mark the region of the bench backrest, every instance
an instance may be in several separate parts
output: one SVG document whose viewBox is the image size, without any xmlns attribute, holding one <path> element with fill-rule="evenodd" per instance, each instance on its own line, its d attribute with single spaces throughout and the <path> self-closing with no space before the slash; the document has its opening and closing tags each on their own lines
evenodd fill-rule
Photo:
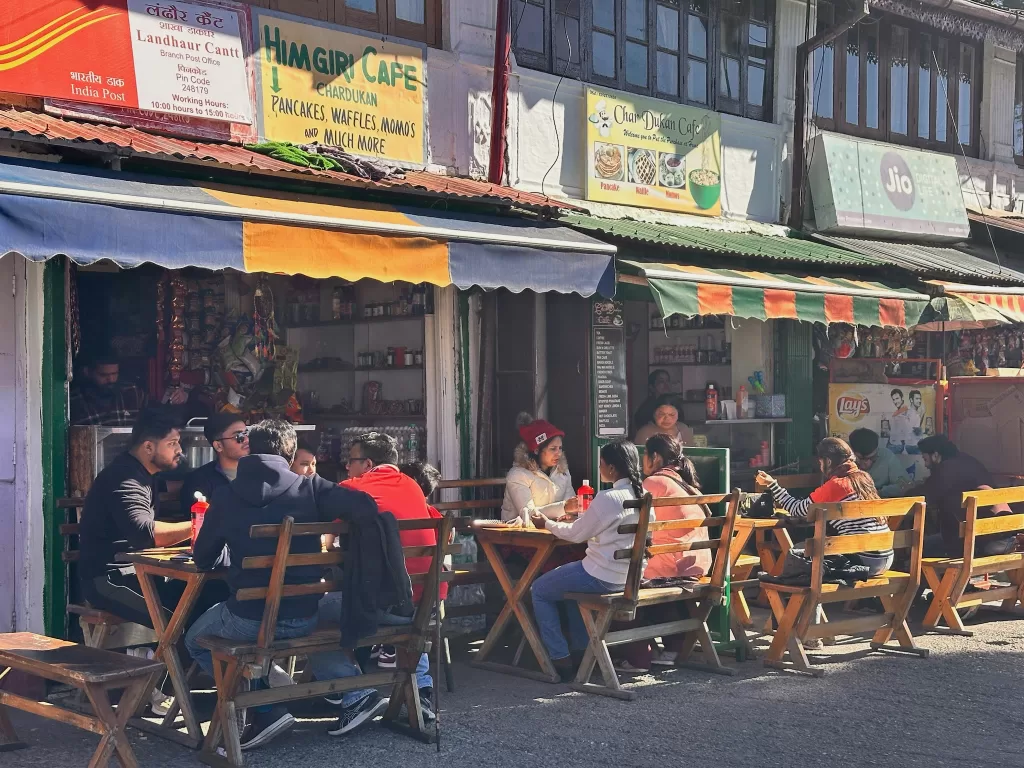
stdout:
<svg viewBox="0 0 1024 768">
<path fill-rule="evenodd" d="M 503 503 L 506 478 L 482 478 L 462 480 L 441 480 L 434 495 L 439 500 L 432 504 L 438 511 L 444 513 L 450 511 L 455 512 L 457 517 L 455 524 L 457 530 L 468 530 L 473 519 L 493 519 L 499 517 Z M 443 490 L 456 489 L 461 491 L 464 498 L 454 501 L 440 501 Z"/>
<path fill-rule="evenodd" d="M 634 602 L 638 599 L 645 559 L 658 555 L 706 549 L 715 551 L 710 579 L 712 588 L 722 591 L 729 571 L 730 551 L 735 531 L 735 523 L 741 492 L 736 488 L 732 493 L 696 496 L 654 497 L 648 492 L 641 500 L 627 501 L 624 508 L 640 510 L 638 522 L 620 525 L 617 532 L 624 534 L 634 533 L 633 547 L 615 551 L 615 559 L 630 559 L 630 565 L 624 590 L 624 598 Z M 697 505 L 710 506 L 726 502 L 726 515 L 700 518 L 651 521 L 652 510 L 656 518 L 658 508 Z M 690 531 L 699 528 L 707 528 L 709 537 L 706 541 L 677 542 L 653 546 L 648 535 L 657 531 Z M 718 539 L 711 532 L 718 528 Z"/>
<path fill-rule="evenodd" d="M 281 598 L 322 594 L 342 589 L 342 580 L 337 569 L 334 576 L 289 584 L 285 584 L 288 567 L 317 566 L 326 569 L 344 565 L 344 539 L 349 534 L 350 526 L 345 522 L 321 523 L 295 523 L 293 517 L 287 517 L 278 525 L 252 525 L 249 535 L 254 538 L 278 538 L 275 555 L 245 557 L 242 562 L 242 569 L 271 569 L 268 586 L 238 589 L 235 600 L 264 600 L 264 610 L 256 645 L 265 648 L 273 643 Z M 423 593 L 413 618 L 413 626 L 420 631 L 424 630 L 439 598 L 443 557 L 453 549 L 447 544 L 455 516 L 450 513 L 441 518 L 398 520 L 399 531 L 434 530 L 435 546 L 412 546 L 402 547 L 405 559 L 431 557 L 427 573 L 409 574 L 412 584 L 423 584 Z M 327 534 L 343 538 L 342 547 L 328 552 L 291 552 L 295 540 L 311 536 L 320 537 Z"/>
<path fill-rule="evenodd" d="M 1024 533 L 1024 513 L 999 514 L 989 517 L 979 518 L 979 511 L 992 506 L 1002 504 L 1010 505 L 1024 502 L 1024 487 L 1017 486 L 1005 488 L 980 490 L 964 492 L 962 498 L 962 505 L 966 512 L 965 521 L 960 524 L 959 534 L 964 540 L 964 557 L 966 569 L 970 569 L 970 564 L 974 557 L 974 551 L 977 536 L 1000 534 Z"/>
<path fill-rule="evenodd" d="M 920 579 L 924 529 L 925 503 L 923 497 L 902 498 L 815 504 L 811 505 L 808 516 L 814 525 L 814 537 L 804 542 L 805 554 L 812 559 L 811 587 L 813 596 L 820 594 L 824 572 L 824 557 L 828 555 L 841 555 L 882 550 L 909 550 L 909 571 L 915 592 Z M 845 519 L 876 518 L 888 523 L 893 519 L 904 520 L 911 514 L 912 525 L 908 528 L 872 533 L 837 535 L 828 535 L 827 522 Z"/>
</svg>

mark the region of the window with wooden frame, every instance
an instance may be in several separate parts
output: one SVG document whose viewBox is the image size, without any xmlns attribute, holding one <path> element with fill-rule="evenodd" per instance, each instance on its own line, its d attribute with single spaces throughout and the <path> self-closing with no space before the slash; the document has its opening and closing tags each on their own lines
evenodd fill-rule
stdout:
<svg viewBox="0 0 1024 768">
<path fill-rule="evenodd" d="M 763 120 L 771 120 L 774 73 L 774 0 L 513 0 L 512 11 L 513 46 L 520 65 L 622 90 Z"/>
<path fill-rule="evenodd" d="M 442 44 L 441 23 L 441 0 L 250 0 L 251 4 L 301 16 L 358 28 L 385 35 L 417 41 L 439 48 Z"/>
<path fill-rule="evenodd" d="M 815 51 L 812 58 L 813 112 L 817 127 L 851 135 L 959 154 L 958 141 L 967 155 L 977 156 L 979 143 L 978 124 L 980 113 L 980 46 L 975 41 L 952 36 L 897 16 L 871 16 L 831 42 Z M 818 2 L 818 31 L 835 25 L 833 3 Z"/>
</svg>

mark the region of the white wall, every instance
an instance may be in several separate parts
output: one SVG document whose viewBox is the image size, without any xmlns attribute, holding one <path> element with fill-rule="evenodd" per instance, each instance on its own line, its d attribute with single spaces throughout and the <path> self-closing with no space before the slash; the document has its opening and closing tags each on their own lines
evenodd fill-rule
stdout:
<svg viewBox="0 0 1024 768">
<path fill-rule="evenodd" d="M 41 443 L 42 265 L 30 263 L 19 256 L 0 257 L 0 412 L 9 416 L 0 420 L 0 632 L 23 630 L 42 632 L 44 567 L 43 546 Z"/>
</svg>

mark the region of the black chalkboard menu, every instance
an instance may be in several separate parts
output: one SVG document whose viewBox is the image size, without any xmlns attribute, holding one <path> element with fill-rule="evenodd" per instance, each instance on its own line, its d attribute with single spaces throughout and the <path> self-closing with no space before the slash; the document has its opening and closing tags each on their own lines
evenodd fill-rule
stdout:
<svg viewBox="0 0 1024 768">
<path fill-rule="evenodd" d="M 594 345 L 594 376 L 597 437 L 618 437 L 627 435 L 628 421 L 625 332 L 623 327 L 621 306 L 611 302 L 596 302 L 593 333 Z"/>
</svg>

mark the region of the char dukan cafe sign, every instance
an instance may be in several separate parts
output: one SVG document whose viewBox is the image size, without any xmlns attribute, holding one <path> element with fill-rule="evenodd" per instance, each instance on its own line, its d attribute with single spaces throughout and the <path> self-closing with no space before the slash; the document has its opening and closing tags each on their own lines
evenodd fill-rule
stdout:
<svg viewBox="0 0 1024 768">
<path fill-rule="evenodd" d="M 233 3 L 130 0 L 9 0 L 0 3 L 0 91 L 121 109 L 140 110 L 207 121 L 252 124 L 254 115 L 246 67 L 249 47 L 242 42 L 248 26 L 244 7 Z"/>
<path fill-rule="evenodd" d="M 910 240 L 940 242 L 965 240 L 970 233 L 956 162 L 952 156 L 821 132 L 814 140 L 809 151 L 811 159 L 809 175 L 816 229 L 822 233 L 894 240 Z"/>
</svg>

